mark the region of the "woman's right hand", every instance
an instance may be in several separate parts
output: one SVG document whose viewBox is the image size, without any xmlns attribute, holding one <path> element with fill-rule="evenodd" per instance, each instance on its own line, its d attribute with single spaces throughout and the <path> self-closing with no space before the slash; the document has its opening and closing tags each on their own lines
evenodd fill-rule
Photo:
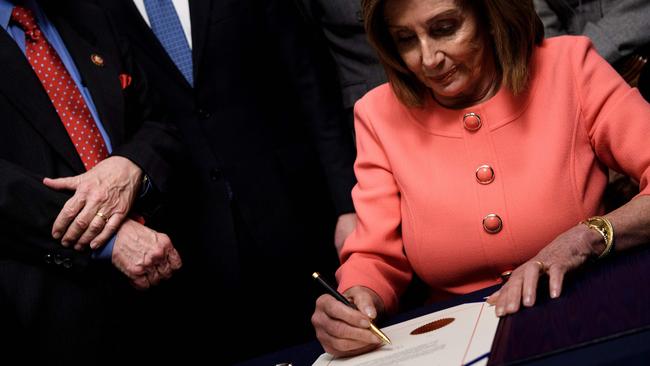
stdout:
<svg viewBox="0 0 650 366">
<path fill-rule="evenodd" d="M 347 306 L 328 294 L 324 294 L 317 299 L 315 311 L 311 319 L 318 339 L 326 352 L 337 357 L 344 357 L 356 355 L 370 351 L 382 345 L 382 341 L 369 330 L 369 320 L 376 318 L 378 313 L 383 311 L 383 302 L 377 294 L 368 288 L 360 286 L 356 286 L 347 290 L 343 295 L 356 305 L 359 311 Z"/>
</svg>

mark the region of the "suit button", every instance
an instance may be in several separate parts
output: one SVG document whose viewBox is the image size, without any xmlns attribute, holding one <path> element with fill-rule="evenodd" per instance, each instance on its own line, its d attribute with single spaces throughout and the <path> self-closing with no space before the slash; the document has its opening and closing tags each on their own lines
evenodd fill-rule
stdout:
<svg viewBox="0 0 650 366">
<path fill-rule="evenodd" d="M 64 268 L 68 269 L 72 267 L 72 260 L 70 258 L 66 257 L 63 261 L 64 262 L 62 264 Z"/>
<path fill-rule="evenodd" d="M 222 173 L 220 169 L 216 168 L 212 169 L 211 169 L 209 173 L 210 177 L 211 180 L 215 181 L 219 180 L 222 176 Z"/>
<path fill-rule="evenodd" d="M 475 113 L 466 113 L 463 118 L 463 122 L 464 128 L 468 130 L 469 131 L 476 131 L 480 129 L 482 124 L 481 123 L 481 119 L 479 115 Z"/>
<path fill-rule="evenodd" d="M 357 21 L 361 23 L 365 22 L 364 21 L 364 19 L 363 12 L 360 10 L 356 12 Z"/>
<path fill-rule="evenodd" d="M 494 214 L 487 214 L 483 219 L 483 227 L 485 231 L 491 234 L 495 234 L 501 231 L 503 225 L 501 219 L 498 215 Z"/>
<path fill-rule="evenodd" d="M 197 110 L 197 114 L 200 119 L 207 119 L 211 117 L 211 113 L 207 110 L 200 108 L 198 109 Z"/>
<path fill-rule="evenodd" d="M 45 263 L 50 264 L 52 264 L 54 259 L 52 254 L 51 253 L 47 253 L 44 257 L 44 259 Z"/>
<path fill-rule="evenodd" d="M 487 165 L 482 165 L 477 168 L 477 169 L 475 173 L 476 178 L 478 182 L 479 183 L 485 185 L 489 184 L 494 181 L 495 175 L 493 170 L 491 166 Z"/>
<path fill-rule="evenodd" d="M 61 265 L 63 261 L 63 257 L 59 254 L 55 254 L 57 255 L 54 255 L 54 263 L 57 265 Z"/>
</svg>

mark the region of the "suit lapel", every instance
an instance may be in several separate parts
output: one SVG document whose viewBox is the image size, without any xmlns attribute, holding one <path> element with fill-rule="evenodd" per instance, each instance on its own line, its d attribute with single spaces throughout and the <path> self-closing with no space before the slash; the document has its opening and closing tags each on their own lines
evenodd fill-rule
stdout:
<svg viewBox="0 0 650 366">
<path fill-rule="evenodd" d="M 210 11 L 212 0 L 189 0 L 193 45 L 193 60 L 195 80 L 200 80 L 199 74 L 201 70 L 199 70 L 200 61 L 202 58 L 205 47 Z"/>
<path fill-rule="evenodd" d="M 88 12 L 83 13 L 83 5 L 72 9 L 71 19 L 75 19 L 75 29 L 66 21 L 56 15 L 50 16 L 50 21 L 55 25 L 65 44 L 68 51 L 73 59 L 82 79 L 82 84 L 88 87 L 100 119 L 110 138 L 113 146 L 118 146 L 122 144 L 124 139 L 124 125 L 123 121 L 124 101 L 117 75 L 119 75 L 118 65 L 112 65 L 109 58 L 100 51 L 95 45 L 97 39 L 92 25 L 82 23 L 89 19 Z M 93 56 L 99 56 L 103 61 L 103 65 L 97 65 L 93 60 Z"/>
<path fill-rule="evenodd" d="M 4 30 L 0 30 L 0 65 L 2 65 L 2 82 L 0 82 L 0 90 L 21 112 L 25 118 L 42 136 L 74 171 L 81 172 L 85 171 L 83 164 L 76 151 L 58 115 L 54 109 L 50 100 L 36 75 L 33 71 L 26 58 L 14 41 Z"/>
<path fill-rule="evenodd" d="M 115 14 L 119 14 L 117 21 L 125 26 L 124 33 L 138 35 L 130 38 L 131 41 L 138 44 L 153 60 L 158 60 L 174 79 L 189 89 L 191 87 L 169 56 L 166 51 L 145 21 L 132 0 L 122 0 L 118 1 L 110 2 L 105 6 L 115 9 Z M 198 0 L 203 1 L 207 2 L 207 0 Z"/>
</svg>

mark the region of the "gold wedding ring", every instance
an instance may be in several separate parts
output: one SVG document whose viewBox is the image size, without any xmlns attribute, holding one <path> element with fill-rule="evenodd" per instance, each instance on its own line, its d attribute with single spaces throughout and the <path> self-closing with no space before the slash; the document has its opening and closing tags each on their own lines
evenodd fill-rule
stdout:
<svg viewBox="0 0 650 366">
<path fill-rule="evenodd" d="M 546 271 L 546 267 L 544 263 L 541 261 L 534 261 L 534 263 L 538 264 L 540 268 L 540 272 L 544 272 Z"/>
<path fill-rule="evenodd" d="M 100 212 L 97 212 L 96 215 L 97 216 L 103 219 L 105 223 L 106 222 L 108 221 L 108 220 L 104 213 Z"/>
</svg>

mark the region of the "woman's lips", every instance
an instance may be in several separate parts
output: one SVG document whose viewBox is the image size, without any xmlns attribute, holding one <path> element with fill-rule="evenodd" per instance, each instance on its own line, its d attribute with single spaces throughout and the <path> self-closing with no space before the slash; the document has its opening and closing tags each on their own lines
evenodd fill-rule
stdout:
<svg viewBox="0 0 650 366">
<path fill-rule="evenodd" d="M 447 81 L 454 75 L 457 70 L 457 66 L 453 66 L 450 70 L 440 75 L 436 76 L 428 77 L 432 80 L 437 83 L 443 83 Z"/>
</svg>

